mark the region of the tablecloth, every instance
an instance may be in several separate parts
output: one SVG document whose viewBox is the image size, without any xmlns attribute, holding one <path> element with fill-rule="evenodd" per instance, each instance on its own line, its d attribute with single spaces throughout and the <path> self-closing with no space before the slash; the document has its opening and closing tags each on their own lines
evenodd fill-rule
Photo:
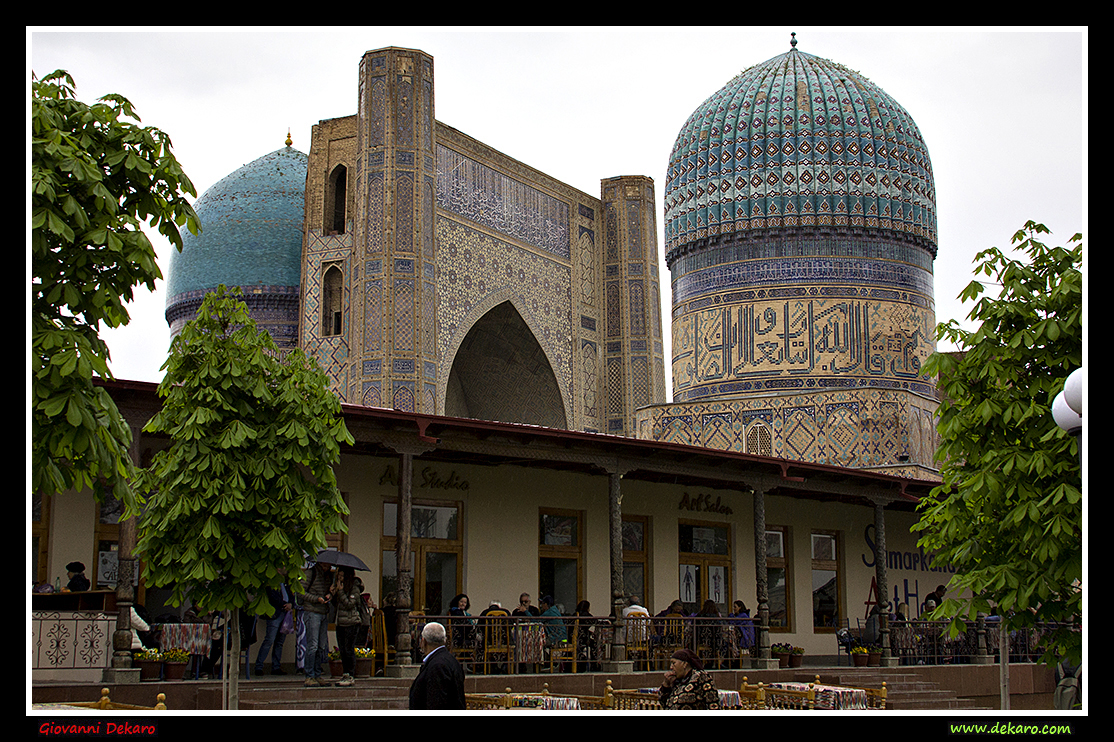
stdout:
<svg viewBox="0 0 1114 742">
<path fill-rule="evenodd" d="M 152 627 L 161 631 L 161 649 L 165 651 L 171 649 L 185 649 L 189 654 L 208 655 L 211 648 L 211 635 L 210 626 L 206 623 L 184 623 L 159 624 Z"/>
<path fill-rule="evenodd" d="M 816 697 L 815 707 L 819 709 L 868 709 L 868 704 L 866 690 L 839 686 L 815 685 Z M 780 682 L 768 684 L 770 688 L 780 688 L 798 691 L 806 691 L 810 688 L 808 683 Z"/>
</svg>

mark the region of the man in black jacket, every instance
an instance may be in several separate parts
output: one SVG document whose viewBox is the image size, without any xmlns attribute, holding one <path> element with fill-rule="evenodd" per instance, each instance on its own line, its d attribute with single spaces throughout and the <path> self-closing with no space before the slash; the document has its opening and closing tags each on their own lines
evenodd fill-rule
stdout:
<svg viewBox="0 0 1114 742">
<path fill-rule="evenodd" d="M 420 638 L 420 650 L 424 656 L 423 663 L 418 675 L 411 685 L 409 696 L 409 709 L 414 710 L 465 710 L 464 679 L 464 670 L 446 646 L 446 633 L 443 624 L 432 622 L 425 625 Z"/>
</svg>

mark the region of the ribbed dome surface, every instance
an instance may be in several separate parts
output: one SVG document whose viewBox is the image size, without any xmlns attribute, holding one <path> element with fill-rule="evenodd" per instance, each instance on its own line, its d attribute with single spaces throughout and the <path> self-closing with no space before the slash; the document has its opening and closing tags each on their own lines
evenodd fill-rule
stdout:
<svg viewBox="0 0 1114 742">
<path fill-rule="evenodd" d="M 874 83 L 842 65 L 795 50 L 743 71 L 696 109 L 680 131 L 670 157 L 665 192 L 665 236 L 667 256 L 696 241 L 720 235 L 781 227 L 844 226 L 890 230 L 936 253 L 935 193 L 929 154 L 916 124 L 905 110 Z"/>
<path fill-rule="evenodd" d="M 168 309 L 186 295 L 212 289 L 221 284 L 244 287 L 261 285 L 299 287 L 300 281 L 302 229 L 308 156 L 288 146 L 266 155 L 238 169 L 209 188 L 194 205 L 202 225 L 201 235 L 184 234 L 182 251 L 171 255 L 167 283 Z"/>
</svg>

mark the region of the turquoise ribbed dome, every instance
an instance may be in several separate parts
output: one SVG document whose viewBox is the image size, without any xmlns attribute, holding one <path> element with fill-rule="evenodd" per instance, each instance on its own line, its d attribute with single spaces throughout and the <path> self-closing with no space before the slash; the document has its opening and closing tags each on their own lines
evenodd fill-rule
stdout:
<svg viewBox="0 0 1114 742">
<path fill-rule="evenodd" d="M 247 288 L 251 286 L 299 286 L 305 189 L 308 159 L 306 154 L 287 146 L 264 156 L 238 169 L 209 188 L 194 205 L 202 226 L 201 235 L 183 234 L 183 251 L 172 253 L 167 278 L 168 310 L 185 295 L 214 288 L 220 284 Z"/>
<path fill-rule="evenodd" d="M 935 192 L 929 153 L 914 120 L 896 101 L 862 75 L 836 63 L 795 49 L 743 71 L 696 109 L 680 131 L 670 157 L 664 197 L 666 253 L 674 258 L 699 240 L 718 240 L 724 235 L 790 227 L 849 227 L 881 230 L 935 253 L 937 237 Z"/>
</svg>

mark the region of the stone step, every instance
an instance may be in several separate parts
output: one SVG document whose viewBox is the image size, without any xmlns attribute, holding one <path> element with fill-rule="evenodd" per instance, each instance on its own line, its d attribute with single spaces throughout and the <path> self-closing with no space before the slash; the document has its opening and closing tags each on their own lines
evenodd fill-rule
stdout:
<svg viewBox="0 0 1114 742">
<path fill-rule="evenodd" d="M 241 690 L 239 702 L 239 710 L 264 711 L 315 710 L 407 709 L 408 704 L 408 686 L 381 683 L 362 683 L 358 680 L 354 686 L 340 687 L 333 685 L 311 688 L 289 683 Z"/>
<path fill-rule="evenodd" d="M 864 671 L 844 672 L 838 671 L 831 673 L 798 673 L 794 679 L 798 682 L 813 682 L 817 674 L 821 674 L 821 683 L 850 686 L 879 688 L 885 682 L 887 690 L 887 708 L 896 710 L 931 709 L 960 709 L 981 708 L 969 699 L 959 698 L 954 691 L 939 688 L 939 683 L 921 680 L 915 673 L 889 673 L 870 670 Z"/>
</svg>

